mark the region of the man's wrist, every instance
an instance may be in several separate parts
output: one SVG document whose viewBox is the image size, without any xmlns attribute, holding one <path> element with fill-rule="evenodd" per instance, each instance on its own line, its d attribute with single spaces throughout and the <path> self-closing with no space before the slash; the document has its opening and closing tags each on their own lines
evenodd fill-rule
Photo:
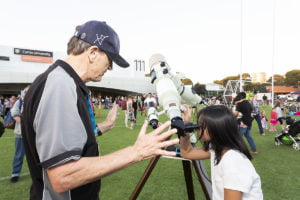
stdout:
<svg viewBox="0 0 300 200">
<path fill-rule="evenodd" d="M 137 149 L 135 145 L 131 145 L 133 146 L 129 146 L 131 153 L 133 161 L 134 162 L 138 162 L 143 160 L 143 157 L 139 150 Z"/>
<path fill-rule="evenodd" d="M 98 125 L 97 127 L 97 131 L 96 135 L 99 136 L 103 135 L 102 134 L 102 131 L 100 129 Z"/>
<path fill-rule="evenodd" d="M 110 130 L 114 127 L 114 124 L 110 121 L 112 120 L 108 120 L 108 119 L 98 124 L 97 126 L 102 133 L 104 133 Z"/>
</svg>

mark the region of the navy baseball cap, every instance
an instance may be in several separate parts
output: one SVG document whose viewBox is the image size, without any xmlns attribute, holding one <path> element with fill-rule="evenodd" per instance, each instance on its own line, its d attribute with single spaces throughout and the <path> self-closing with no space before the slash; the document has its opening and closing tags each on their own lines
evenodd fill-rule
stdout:
<svg viewBox="0 0 300 200">
<path fill-rule="evenodd" d="M 101 50 L 106 53 L 111 60 L 118 65 L 124 68 L 129 67 L 129 63 L 123 58 L 119 55 L 120 47 L 120 43 L 119 38 L 117 34 L 106 22 L 98 21 L 92 20 L 94 21 L 89 21 L 84 24 L 80 26 L 79 30 L 75 32 L 75 36 L 84 41 L 92 45 L 96 46 Z"/>
</svg>

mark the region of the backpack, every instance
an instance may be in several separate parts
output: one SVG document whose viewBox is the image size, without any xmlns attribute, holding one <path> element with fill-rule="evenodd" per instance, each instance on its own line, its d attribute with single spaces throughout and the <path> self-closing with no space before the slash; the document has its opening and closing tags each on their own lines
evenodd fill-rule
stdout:
<svg viewBox="0 0 300 200">
<path fill-rule="evenodd" d="M 4 119 L 4 128 L 10 129 L 14 129 L 15 127 L 15 122 L 16 122 L 13 118 L 11 114 L 11 111 L 9 110 L 6 115 Z M 20 103 L 19 104 L 19 109 L 21 112 L 21 108 L 23 103 L 22 99 L 19 99 Z"/>
</svg>

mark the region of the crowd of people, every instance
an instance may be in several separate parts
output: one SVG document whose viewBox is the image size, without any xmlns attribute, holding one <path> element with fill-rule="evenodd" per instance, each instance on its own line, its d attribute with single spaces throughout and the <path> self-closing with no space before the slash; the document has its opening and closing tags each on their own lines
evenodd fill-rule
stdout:
<svg viewBox="0 0 300 200">
<path fill-rule="evenodd" d="M 257 199 L 263 195 L 259 184 L 260 180 L 259 176 L 253 167 L 248 161 L 235 158 L 240 156 L 240 154 L 235 155 L 236 151 L 231 151 L 235 149 L 250 159 L 252 159 L 251 154 L 258 154 L 257 148 L 254 140 L 251 134 L 252 120 L 256 121 L 259 133 L 263 136 L 267 135 L 265 131 L 273 132 L 277 132 L 277 126 L 280 126 L 280 129 L 285 129 L 284 124 L 285 116 L 292 113 L 297 113 L 299 108 L 297 102 L 289 103 L 280 99 L 276 100 L 274 106 L 271 110 L 269 118 L 266 114 L 266 110 L 261 110 L 264 101 L 257 101 L 257 95 L 254 94 L 251 100 L 246 100 L 246 93 L 240 92 L 234 100 L 233 116 L 238 123 L 238 127 L 239 135 L 245 137 L 250 147 L 250 151 L 248 151 L 246 146 L 234 147 L 227 149 L 231 144 L 228 143 L 227 147 L 220 152 L 217 147 L 208 151 L 209 147 L 205 146 L 199 149 L 189 149 L 188 144 L 188 138 L 181 138 L 181 151 L 183 157 L 191 159 L 202 159 L 211 158 L 212 162 L 212 170 L 218 171 L 214 164 L 220 162 L 223 152 L 228 152 L 227 155 L 233 156 L 233 160 L 226 157 L 232 162 L 244 163 L 245 167 L 252 175 L 255 179 L 251 180 L 255 186 L 249 195 L 257 195 Z M 114 104 L 118 104 L 119 108 L 124 110 L 125 127 L 132 130 L 136 123 L 137 116 L 147 117 L 147 110 L 151 107 L 159 108 L 158 97 L 150 93 L 142 95 L 132 95 L 112 97 L 108 96 L 101 98 L 90 97 L 90 103 L 93 115 L 96 115 L 95 111 L 98 106 L 98 110 L 105 109 L 114 109 Z M 23 108 L 22 102 L 29 87 L 26 87 L 19 96 L 15 97 L 5 98 L 1 97 L 0 101 L 1 115 L 4 119 L 9 111 L 17 122 L 14 130 L 15 136 L 15 152 L 12 164 L 12 172 L 10 181 L 15 184 L 19 179 L 25 154 L 21 131 L 21 120 L 20 116 Z M 214 141 L 210 138 L 216 138 L 215 134 L 219 134 L 218 130 L 210 130 L 209 126 L 212 123 L 206 120 L 210 119 L 209 115 L 217 112 L 226 113 L 227 111 L 223 109 L 222 102 L 219 97 L 207 98 L 209 108 L 203 110 L 199 116 L 198 121 L 203 126 L 210 131 L 206 137 L 202 129 L 199 139 L 202 141 L 208 141 L 213 144 L 220 145 L 220 141 Z M 214 195 L 233 195 L 225 189 L 223 193 Z M 235 135 L 230 136 L 228 131 L 229 136 L 236 139 L 241 143 L 242 140 Z M 238 190 L 237 196 L 246 192 L 243 190 Z M 214 190 L 217 190 L 218 185 L 214 185 Z M 219 114 L 215 119 L 222 118 Z M 182 117 L 187 121 L 191 121 L 185 117 Z M 220 131 L 224 128 L 220 125 Z M 242 178 L 247 177 L 241 174 Z M 225 184 L 231 184 L 230 182 Z M 196 153 L 191 152 L 196 151 Z M 228 181 L 224 179 L 223 181 Z"/>
<path fill-rule="evenodd" d="M 286 128 L 284 121 L 288 115 L 295 114 L 299 111 L 298 102 L 289 102 L 285 99 L 276 99 L 272 108 L 269 116 L 266 115 L 266 110 L 261 110 L 262 106 L 268 105 L 268 103 L 265 103 L 265 99 L 258 100 L 257 94 L 252 95 L 250 101 L 245 92 L 241 92 L 236 96 L 232 110 L 237 120 L 240 133 L 245 137 L 250 147 L 250 154 L 258 154 L 257 148 L 254 140 L 251 134 L 251 130 L 253 121 L 256 121 L 258 130 L 258 133 L 262 136 L 266 136 L 271 133 L 281 131 Z M 150 107 L 154 107 L 159 110 L 158 97 L 150 93 L 139 96 L 119 96 L 114 99 L 124 111 L 125 117 L 125 127 L 132 129 L 136 125 L 137 113 L 140 112 L 140 115 L 146 117 L 147 115 L 147 109 Z M 223 105 L 222 96 L 218 96 L 214 97 L 206 98 L 202 96 L 203 99 L 208 102 L 207 106 Z M 113 104 L 112 97 L 106 97 L 103 99 L 95 102 L 109 102 L 109 104 Z M 106 105 L 102 108 L 107 108 L 112 106 Z"/>
<path fill-rule="evenodd" d="M 0 96 L 0 114 L 3 119 L 4 119 L 4 118 L 13 106 L 16 101 L 19 97 L 19 96 L 17 97 L 13 95 L 13 96 L 10 97 L 6 97 Z"/>
<path fill-rule="evenodd" d="M 21 123 L 21 115 L 23 111 L 23 101 L 26 93 L 29 87 L 28 85 L 25 89 L 20 92 L 20 95 L 16 96 L 12 96 L 9 98 L 5 98 L 1 97 L 0 99 L 1 117 L 3 118 L 4 122 L 4 126 L 6 126 L 6 119 L 11 116 L 14 121 L 14 126 L 9 128 L 15 129 L 14 130 L 15 140 L 15 151 L 12 163 L 12 171 L 10 180 L 12 183 L 16 183 L 18 181 L 21 174 L 25 152 L 22 138 Z"/>
<path fill-rule="evenodd" d="M 120 95 L 115 97 L 109 96 L 101 97 L 100 95 L 98 98 L 94 97 L 91 97 L 92 104 L 94 113 L 96 115 L 95 111 L 95 107 L 99 108 L 98 109 L 98 116 L 100 116 L 101 110 L 102 109 L 111 109 L 114 103 L 118 104 L 119 108 L 123 110 L 125 118 L 124 116 L 125 127 L 131 129 L 131 131 L 136 124 L 137 117 L 140 115 L 141 116 L 147 117 L 147 112 L 150 107 L 155 107 L 157 110 L 159 107 L 158 99 L 157 95 L 153 95 L 152 93 L 146 93 L 148 94 L 138 95 L 130 95 L 120 96 Z"/>
</svg>

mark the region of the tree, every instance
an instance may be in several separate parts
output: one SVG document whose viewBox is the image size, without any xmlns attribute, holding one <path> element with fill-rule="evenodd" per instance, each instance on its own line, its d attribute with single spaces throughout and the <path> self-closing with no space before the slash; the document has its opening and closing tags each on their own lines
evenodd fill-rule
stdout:
<svg viewBox="0 0 300 200">
<path fill-rule="evenodd" d="M 284 83 L 288 86 L 292 86 L 296 87 L 300 85 L 300 70 L 290 70 L 292 71 L 288 71 L 285 75 Z"/>
<path fill-rule="evenodd" d="M 193 86 L 193 90 L 199 95 L 205 95 L 206 91 L 205 84 L 201 84 L 198 82 Z"/>
<path fill-rule="evenodd" d="M 276 74 L 274 74 L 274 85 L 277 86 L 293 86 L 295 87 L 300 86 L 300 70 L 295 70 L 297 69 L 289 71 L 284 75 Z M 226 87 L 227 82 L 230 80 L 238 80 L 240 79 L 240 75 L 239 74 L 235 76 L 230 76 L 226 77 L 221 80 L 217 80 L 213 81 L 214 83 L 219 84 L 225 87 Z M 262 92 L 265 91 L 264 87 L 267 86 L 263 84 L 259 86 L 255 86 L 251 85 L 245 87 L 250 90 L 255 88 L 257 90 Z M 242 75 L 242 79 L 244 80 L 248 80 L 251 77 L 249 73 L 243 73 Z M 272 82 L 272 77 L 271 77 L 266 81 L 268 82 Z"/>
<path fill-rule="evenodd" d="M 251 92 L 257 91 L 261 93 L 266 93 L 267 91 L 266 86 L 265 84 L 255 83 L 249 83 L 243 86 L 244 91 L 253 91 Z"/>
<path fill-rule="evenodd" d="M 235 76 L 230 76 L 226 77 L 221 80 L 215 80 L 214 83 L 219 84 L 225 87 L 226 87 L 227 82 L 230 80 L 239 80 L 240 78 L 240 74 L 239 74 Z M 249 73 L 243 73 L 242 75 L 242 79 L 244 80 L 249 78 L 251 77 Z"/>
<path fill-rule="evenodd" d="M 226 77 L 223 79 L 222 80 L 223 84 L 222 84 L 225 88 L 226 86 L 228 81 L 231 80 L 238 80 L 239 79 L 239 75 L 235 75 L 237 76 L 230 76 Z"/>
<path fill-rule="evenodd" d="M 216 80 L 212 82 L 216 84 L 223 85 L 224 87 L 223 82 L 222 80 Z"/>
<path fill-rule="evenodd" d="M 250 75 L 249 73 L 243 73 L 242 76 L 243 81 L 244 80 L 252 77 Z M 239 75 L 238 74 L 238 76 L 239 76 Z"/>
<path fill-rule="evenodd" d="M 285 84 L 285 80 L 284 82 L 285 79 L 284 76 L 278 74 L 274 74 L 274 85 L 284 85 Z M 272 77 L 271 77 L 266 81 L 268 82 L 272 82 Z"/>
</svg>

